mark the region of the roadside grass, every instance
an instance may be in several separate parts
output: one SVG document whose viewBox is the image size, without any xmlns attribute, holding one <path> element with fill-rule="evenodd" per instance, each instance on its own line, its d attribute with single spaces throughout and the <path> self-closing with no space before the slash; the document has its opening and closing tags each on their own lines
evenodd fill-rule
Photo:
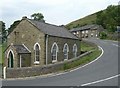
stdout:
<svg viewBox="0 0 120 88">
<path fill-rule="evenodd" d="M 83 51 L 83 52 L 92 50 L 96 48 L 97 47 L 93 45 L 93 44 L 85 42 L 86 41 L 81 41 L 81 51 Z"/>
<path fill-rule="evenodd" d="M 98 57 L 98 55 L 99 57 L 102 52 L 98 47 L 96 47 L 98 46 L 93 43 L 85 41 L 81 41 L 81 52 L 84 52 L 82 53 L 87 52 L 93 50 L 91 53 L 85 56 L 81 57 L 78 59 L 70 63 L 65 63 L 63 67 L 63 70 L 67 70 L 75 68 L 81 65 L 87 64 L 88 63 L 92 61 Z"/>
<path fill-rule="evenodd" d="M 63 70 L 67 70 L 75 68 L 81 65 L 82 65 L 86 64 L 92 61 L 98 57 L 101 53 L 102 51 L 97 48 L 93 51 L 93 52 L 86 56 L 84 56 L 78 59 L 79 60 L 72 61 L 74 62 L 67 64 L 69 63 L 65 63 L 63 67 Z"/>
</svg>

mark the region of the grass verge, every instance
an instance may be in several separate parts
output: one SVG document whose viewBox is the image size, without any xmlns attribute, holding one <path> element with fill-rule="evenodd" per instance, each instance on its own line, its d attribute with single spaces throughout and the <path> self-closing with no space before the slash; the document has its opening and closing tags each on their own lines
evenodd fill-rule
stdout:
<svg viewBox="0 0 120 88">
<path fill-rule="evenodd" d="M 92 50 L 96 48 L 96 45 L 94 44 L 83 41 L 81 41 L 81 51 L 83 51 L 83 52 Z"/>
<path fill-rule="evenodd" d="M 82 57 L 79 59 L 72 62 L 68 64 L 69 63 L 65 63 L 63 67 L 63 70 L 66 70 L 78 67 L 78 66 L 86 64 L 92 61 L 98 57 L 102 52 L 102 51 L 97 48 L 93 51 L 93 52 L 86 56 Z"/>
</svg>

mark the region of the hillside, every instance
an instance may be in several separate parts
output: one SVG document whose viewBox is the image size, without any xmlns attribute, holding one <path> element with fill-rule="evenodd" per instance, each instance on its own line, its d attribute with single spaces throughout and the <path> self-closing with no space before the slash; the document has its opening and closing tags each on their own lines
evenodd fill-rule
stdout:
<svg viewBox="0 0 120 88">
<path fill-rule="evenodd" d="M 72 22 L 66 25 L 67 30 L 68 29 L 75 28 L 81 26 L 83 26 L 87 24 L 91 24 L 96 23 L 96 18 L 97 14 L 96 16 L 97 13 L 95 13 L 90 15 L 89 15 L 85 17 Z"/>
<path fill-rule="evenodd" d="M 115 32 L 117 30 L 117 26 L 120 25 L 120 5 L 112 5 L 108 6 L 105 10 L 102 10 L 93 14 L 89 15 L 85 17 L 72 22 L 66 25 L 66 28 L 69 29 L 75 28 L 89 24 L 97 24 L 101 25 L 109 32 Z"/>
</svg>

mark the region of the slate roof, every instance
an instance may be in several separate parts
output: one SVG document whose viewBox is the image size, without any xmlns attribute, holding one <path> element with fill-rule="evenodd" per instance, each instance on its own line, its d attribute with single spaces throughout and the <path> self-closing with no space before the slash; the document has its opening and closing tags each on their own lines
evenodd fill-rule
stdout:
<svg viewBox="0 0 120 88">
<path fill-rule="evenodd" d="M 26 48 L 22 45 L 13 45 L 15 48 L 17 53 L 21 54 L 25 53 L 23 54 L 27 53 L 31 53 L 26 49 L 28 48 Z"/>
<path fill-rule="evenodd" d="M 86 25 L 78 28 L 74 28 L 69 31 L 71 32 L 80 31 L 93 29 L 103 30 L 103 27 L 100 25 L 94 24 L 90 24 L 92 25 Z"/>
<path fill-rule="evenodd" d="M 40 21 L 36 21 L 31 19 L 27 20 L 29 21 L 41 31 L 46 34 L 53 36 L 61 37 L 65 38 L 78 39 L 76 36 L 69 32 L 66 28 L 54 25 L 46 23 Z"/>
</svg>

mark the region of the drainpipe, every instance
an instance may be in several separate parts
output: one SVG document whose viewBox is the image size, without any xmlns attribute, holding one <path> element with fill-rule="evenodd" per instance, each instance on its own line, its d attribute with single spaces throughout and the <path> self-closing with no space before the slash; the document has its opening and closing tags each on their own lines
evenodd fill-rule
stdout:
<svg viewBox="0 0 120 88">
<path fill-rule="evenodd" d="M 48 35 L 46 35 L 46 66 L 48 63 Z"/>
<path fill-rule="evenodd" d="M 20 56 L 20 69 L 21 67 L 21 54 Z"/>
</svg>

